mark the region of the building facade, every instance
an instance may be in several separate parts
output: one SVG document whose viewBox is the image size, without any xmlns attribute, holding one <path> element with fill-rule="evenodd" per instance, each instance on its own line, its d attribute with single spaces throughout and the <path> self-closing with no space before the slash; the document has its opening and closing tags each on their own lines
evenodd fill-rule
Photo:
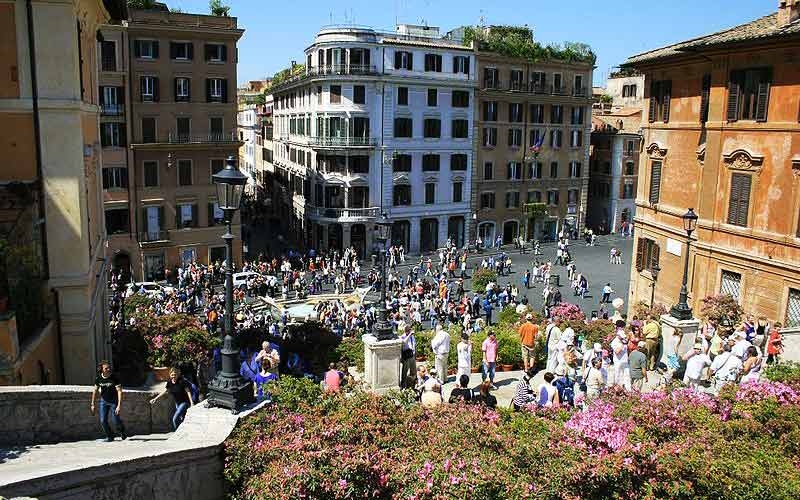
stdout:
<svg viewBox="0 0 800 500">
<path fill-rule="evenodd" d="M 607 80 L 604 94 L 612 98 L 611 106 L 613 110 L 617 110 L 625 108 L 640 108 L 644 99 L 645 94 L 644 89 L 645 80 L 644 76 L 635 71 L 627 70 L 622 70 L 611 74 Z"/>
<path fill-rule="evenodd" d="M 687 248 L 681 217 L 691 206 L 700 217 L 689 252 L 689 299 L 696 312 L 703 297 L 725 292 L 736 298 L 748 312 L 797 328 L 800 324 L 800 128 L 800 71 L 797 48 L 800 37 L 800 2 L 782 0 L 776 13 L 731 29 L 633 56 L 625 63 L 645 74 L 642 168 L 639 178 L 636 219 L 636 257 L 632 268 L 631 303 L 649 299 L 653 265 L 657 263 L 661 269 L 655 292 L 656 301 L 669 305 L 678 300 Z"/>
<path fill-rule="evenodd" d="M 372 222 L 383 211 L 394 222 L 392 240 L 412 253 L 435 250 L 450 238 L 462 245 L 466 236 L 472 177 L 472 125 L 475 64 L 471 48 L 440 37 L 436 27 L 399 25 L 395 34 L 350 27 L 322 29 L 306 52 L 304 73 L 273 88 L 275 147 L 272 154 L 279 181 L 285 186 L 283 201 L 290 215 L 288 232 L 296 236 L 297 243 L 313 248 L 341 249 L 353 246 L 362 256 L 372 252 Z"/>
<path fill-rule="evenodd" d="M 216 190 L 210 177 L 224 167 L 226 156 L 238 156 L 239 143 L 236 119 L 236 44 L 244 31 L 237 27 L 237 18 L 170 12 L 162 5 L 150 10 L 131 10 L 127 26 L 104 26 L 99 44 L 101 72 L 100 90 L 102 111 L 100 134 L 104 154 L 103 171 L 105 218 L 115 267 L 131 272 L 135 280 L 161 280 L 177 266 L 190 262 L 207 263 L 225 258 L 222 213 L 216 206 Z M 241 238 L 234 239 L 234 261 L 241 260 Z M 237 215 L 234 233 L 241 231 Z"/>
<path fill-rule="evenodd" d="M 95 365 L 102 359 L 110 359 L 110 340 L 106 326 L 107 308 L 106 284 L 108 269 L 100 167 L 102 163 L 98 122 L 99 114 L 97 28 L 102 24 L 125 17 L 125 1 L 8 1 L 0 3 L 0 146 L 0 234 L 0 354 L 9 359 L 13 369 L 13 381 L 18 384 L 53 383 L 89 384 L 93 378 Z"/>
<path fill-rule="evenodd" d="M 639 131 L 641 124 L 641 110 L 637 108 L 627 108 L 615 112 L 605 113 L 593 113 L 592 120 L 586 225 L 599 234 L 616 233 L 628 228 L 633 221 L 636 207 L 635 203 L 641 141 Z"/>
<path fill-rule="evenodd" d="M 545 61 L 534 63 L 489 52 L 476 50 L 478 84 L 475 107 L 476 162 L 473 171 L 472 203 L 474 210 L 472 230 L 487 246 L 500 236 L 505 244 L 522 235 L 527 239 L 554 239 L 561 230 L 580 229 L 584 225 L 588 178 L 591 100 L 592 64 Z M 544 212 L 532 217 L 524 208 L 529 204 L 544 204 Z"/>
</svg>

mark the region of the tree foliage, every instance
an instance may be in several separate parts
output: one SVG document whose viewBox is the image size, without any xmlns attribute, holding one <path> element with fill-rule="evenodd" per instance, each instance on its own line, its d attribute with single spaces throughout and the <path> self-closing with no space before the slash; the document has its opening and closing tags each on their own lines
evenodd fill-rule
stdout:
<svg viewBox="0 0 800 500">
<path fill-rule="evenodd" d="M 221 0 L 209 0 L 209 9 L 212 15 L 216 16 L 225 17 L 229 17 L 230 11 L 230 6 L 224 5 Z"/>
<path fill-rule="evenodd" d="M 521 58 L 533 62 L 552 60 L 595 64 L 596 56 L 588 44 L 576 42 L 565 42 L 561 44 L 553 44 L 543 45 L 534 41 L 532 32 L 529 28 L 514 26 L 492 26 L 487 30 L 479 26 L 466 26 L 464 30 L 463 44 L 470 47 L 474 40 L 479 49 L 498 53 L 510 57 Z"/>
</svg>

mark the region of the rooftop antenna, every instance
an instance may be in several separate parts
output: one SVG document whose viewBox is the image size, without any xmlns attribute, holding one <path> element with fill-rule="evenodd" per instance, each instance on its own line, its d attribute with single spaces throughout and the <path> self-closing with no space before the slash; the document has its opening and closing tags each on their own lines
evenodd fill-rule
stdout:
<svg viewBox="0 0 800 500">
<path fill-rule="evenodd" d="M 333 24 L 333 14 L 331 10 L 329 13 L 330 24 Z"/>
<path fill-rule="evenodd" d="M 479 26 L 483 27 L 485 22 L 485 18 L 483 9 L 480 9 L 479 24 Z"/>
</svg>

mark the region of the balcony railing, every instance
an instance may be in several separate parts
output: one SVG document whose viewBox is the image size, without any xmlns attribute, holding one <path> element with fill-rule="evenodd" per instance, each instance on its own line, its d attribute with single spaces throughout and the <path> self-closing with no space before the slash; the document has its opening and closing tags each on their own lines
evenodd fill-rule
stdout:
<svg viewBox="0 0 800 500">
<path fill-rule="evenodd" d="M 551 85 L 551 94 L 554 95 L 562 95 L 566 94 L 566 86 L 561 86 Z"/>
<path fill-rule="evenodd" d="M 568 90 L 566 86 L 561 86 L 557 87 L 551 84 L 547 86 L 532 82 L 525 82 L 517 80 L 501 81 L 484 80 L 481 89 L 485 90 L 532 93 L 537 94 L 568 95 Z M 586 87 L 573 89 L 572 96 L 581 97 L 586 96 L 587 92 Z"/>
<path fill-rule="evenodd" d="M 306 214 L 314 217 L 328 219 L 337 219 L 364 220 L 380 216 L 380 207 L 356 208 L 328 208 L 324 207 L 308 206 Z"/>
<path fill-rule="evenodd" d="M 375 138 L 361 137 L 309 137 L 308 141 L 311 146 L 322 147 L 373 147 L 377 144 Z"/>
<path fill-rule="evenodd" d="M 239 142 L 236 132 L 222 133 L 192 134 L 184 134 L 176 132 L 169 132 L 168 141 L 171 144 L 227 144 Z"/>
<path fill-rule="evenodd" d="M 101 104 L 101 116 L 122 116 L 124 113 L 124 105 L 120 104 Z"/>
<path fill-rule="evenodd" d="M 275 86 L 272 90 L 274 92 L 297 82 L 320 76 L 339 75 L 377 75 L 378 72 L 375 65 L 353 64 L 332 64 L 328 65 L 316 66 L 307 68 L 304 73 L 295 76 Z"/>
<path fill-rule="evenodd" d="M 150 231 L 140 232 L 139 237 L 139 242 L 144 244 L 149 243 L 163 242 L 170 241 L 170 236 L 169 231 L 165 230 L 160 230 L 156 231 Z"/>
<path fill-rule="evenodd" d="M 578 97 L 586 97 L 587 95 L 587 87 L 574 87 L 573 90 L 573 96 Z"/>
</svg>

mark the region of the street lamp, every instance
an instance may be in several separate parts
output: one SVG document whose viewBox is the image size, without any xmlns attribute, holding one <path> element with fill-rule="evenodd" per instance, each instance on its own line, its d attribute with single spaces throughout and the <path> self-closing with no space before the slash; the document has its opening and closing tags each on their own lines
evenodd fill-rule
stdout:
<svg viewBox="0 0 800 500">
<path fill-rule="evenodd" d="M 651 298 L 650 305 L 651 313 L 654 306 L 654 293 L 658 276 L 661 269 L 659 265 L 656 263 L 650 268 L 651 275 L 653 280 L 651 286 Z"/>
<path fill-rule="evenodd" d="M 386 292 L 387 288 L 386 267 L 386 243 L 390 238 L 392 225 L 391 221 L 387 218 L 385 212 L 375 221 L 375 234 L 378 241 L 381 257 L 381 301 L 378 310 L 379 317 L 373 328 L 374 334 L 378 341 L 391 340 L 395 338 L 392 326 L 388 320 L 386 306 Z"/>
<path fill-rule="evenodd" d="M 692 233 L 696 228 L 698 217 L 693 208 L 689 208 L 687 212 L 682 217 L 684 228 L 687 234 L 687 242 L 685 264 L 682 285 L 678 303 L 673 306 L 670 312 L 671 316 L 679 320 L 687 320 L 692 319 L 692 310 L 687 301 L 688 296 L 687 285 L 688 275 L 689 253 Z"/>
<path fill-rule="evenodd" d="M 239 374 L 239 350 L 234 346 L 233 329 L 233 285 L 232 242 L 234 237 L 232 233 L 232 220 L 240 204 L 243 190 L 248 178 L 237 169 L 234 156 L 229 156 L 223 169 L 211 177 L 217 189 L 217 198 L 219 207 L 223 212 L 224 220 L 227 225 L 227 232 L 222 236 L 226 244 L 224 335 L 222 352 L 222 370 L 209 385 L 208 405 L 229 408 L 235 413 L 243 406 L 254 401 L 252 382 L 245 379 Z"/>
</svg>

